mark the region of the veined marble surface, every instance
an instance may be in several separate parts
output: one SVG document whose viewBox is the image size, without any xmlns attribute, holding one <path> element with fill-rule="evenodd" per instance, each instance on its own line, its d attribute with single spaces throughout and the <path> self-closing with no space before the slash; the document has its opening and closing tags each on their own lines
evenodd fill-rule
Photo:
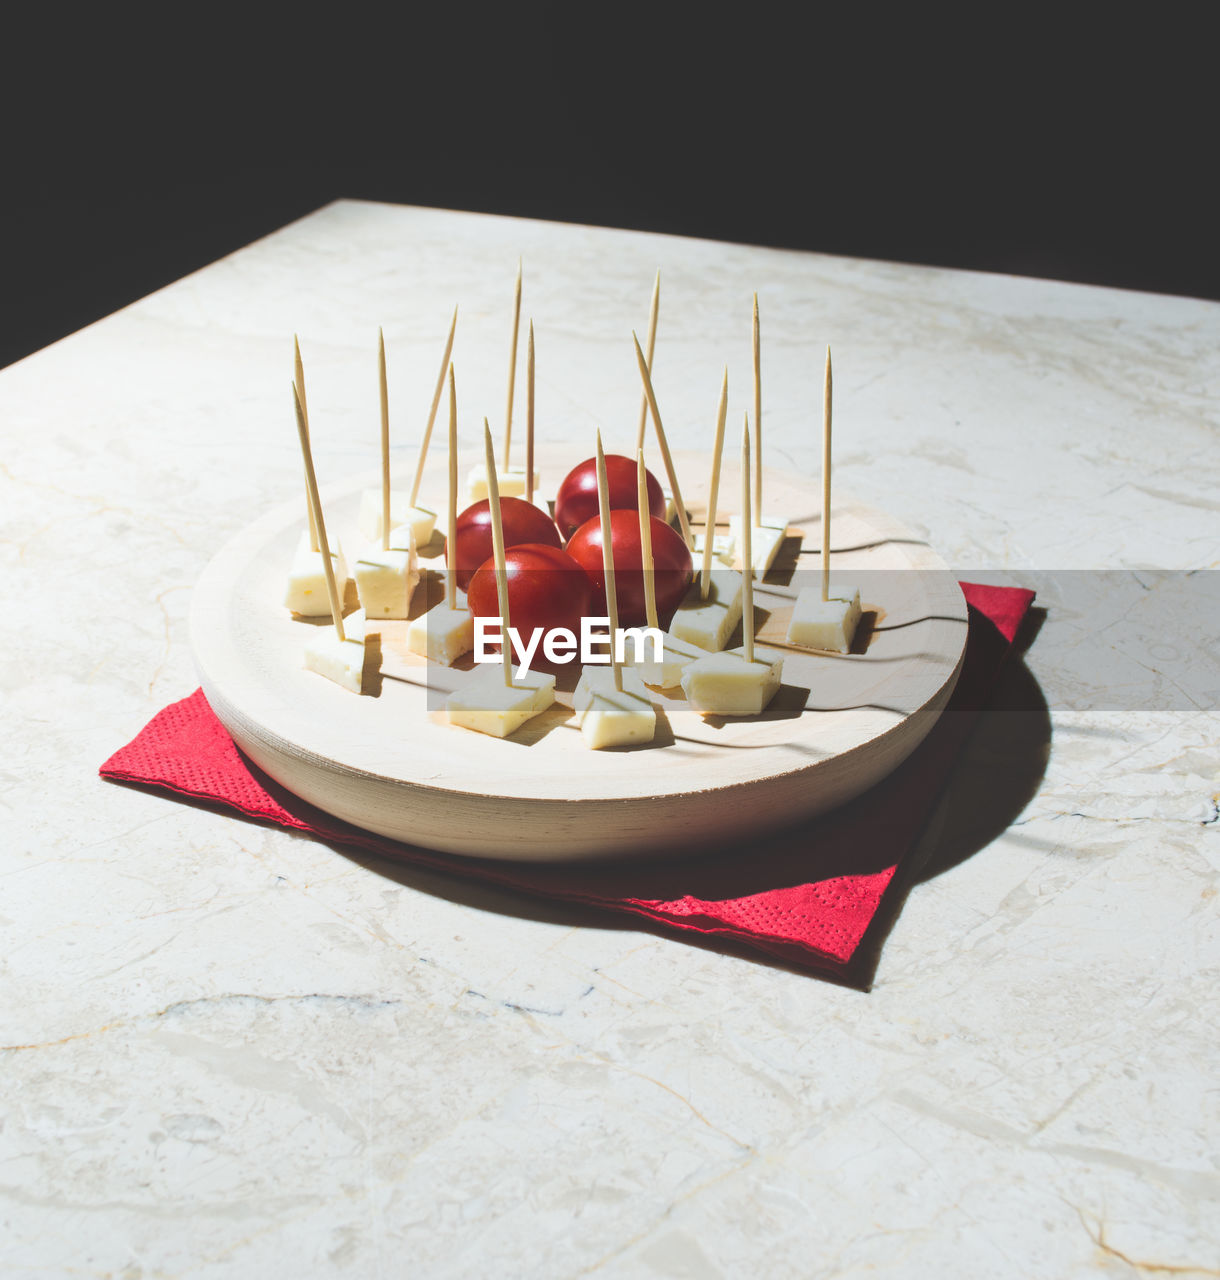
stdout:
<svg viewBox="0 0 1220 1280">
<path fill-rule="evenodd" d="M 467 214 L 341 201 L 0 373 L 6 811 L 0 853 L 0 1275 L 8 1277 L 744 1276 L 1220 1275 L 1220 927 L 1215 574 L 1219 559 L 1220 306 L 1200 301 Z M 301 486 L 289 397 L 291 334 L 301 336 L 319 474 L 325 483 L 377 465 L 376 330 L 386 329 L 397 462 L 413 459 L 452 305 L 462 306 L 455 352 L 465 439 L 503 415 L 512 283 L 519 255 L 525 263 L 524 316 L 537 324 L 539 434 L 550 440 L 633 439 L 640 397 L 629 331 L 644 332 L 653 271 L 663 272 L 655 385 L 674 448 L 706 448 L 725 361 L 736 420 L 749 402 L 750 293 L 759 291 L 768 463 L 817 474 L 823 349 L 836 358 L 836 484 L 919 529 L 964 576 L 1037 585 L 1048 616 L 1024 664 L 1015 663 L 952 783 L 924 848 L 930 863 L 886 940 L 869 994 L 522 899 L 348 856 L 317 843 L 99 781 L 96 767 L 161 707 L 195 688 L 185 623 L 192 582 L 224 539 Z"/>
</svg>

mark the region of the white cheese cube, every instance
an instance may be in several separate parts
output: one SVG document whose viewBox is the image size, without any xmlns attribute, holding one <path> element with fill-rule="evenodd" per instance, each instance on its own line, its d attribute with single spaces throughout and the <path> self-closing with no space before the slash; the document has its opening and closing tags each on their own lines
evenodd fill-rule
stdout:
<svg viewBox="0 0 1220 1280">
<path fill-rule="evenodd" d="M 822 601 L 820 587 L 806 587 L 798 593 L 787 632 L 787 638 L 790 643 L 840 653 L 848 653 L 861 616 L 860 590 L 850 587 L 833 587 L 834 595 L 826 601 Z"/>
<path fill-rule="evenodd" d="M 526 480 L 525 467 L 510 467 L 497 471 L 498 490 L 501 497 L 524 497 L 526 490 Z M 485 464 L 480 464 L 473 467 L 468 476 L 468 498 L 470 505 L 488 497 L 487 473 Z M 535 469 L 533 490 L 536 495 L 539 491 L 540 483 L 540 473 Z"/>
<path fill-rule="evenodd" d="M 720 533 L 713 534 L 712 553 L 714 559 L 731 568 L 734 562 L 736 551 L 736 545 L 733 533 Z M 694 546 L 693 552 L 696 569 L 701 568 L 705 537 L 703 531 L 695 531 L 693 535 Z"/>
<path fill-rule="evenodd" d="M 512 686 L 505 686 L 501 662 L 480 664 L 454 693 L 445 700 L 449 723 L 501 738 L 509 736 L 531 718 L 547 709 L 554 701 L 555 676 L 531 670 L 522 674 L 519 668 L 512 668 Z"/>
<path fill-rule="evenodd" d="M 411 621 L 407 631 L 407 649 L 426 657 L 431 661 L 448 666 L 459 657 L 473 648 L 473 618 L 471 612 L 459 599 L 459 607 L 450 609 L 443 603 L 434 607 Z"/>
<path fill-rule="evenodd" d="M 735 571 L 726 569 L 713 569 L 710 574 L 709 592 L 706 599 L 700 599 L 700 580 L 697 574 L 684 600 L 673 616 L 669 630 L 672 635 L 708 651 L 722 650 L 742 617 L 742 590 L 741 575 Z"/>
<path fill-rule="evenodd" d="M 365 655 L 365 620 L 362 612 L 356 612 L 344 621 L 345 638 L 340 642 L 332 625 L 317 627 L 314 634 L 306 641 L 304 660 L 305 668 L 324 676 L 357 694 L 362 692 L 362 677 Z"/>
<path fill-rule="evenodd" d="M 645 684 L 660 688 L 674 688 L 680 684 L 683 671 L 689 663 L 707 654 L 707 650 L 685 640 L 680 639 L 669 632 L 662 632 L 662 651 L 659 659 L 652 659 L 653 646 L 647 644 L 638 660 L 633 663 L 634 670 Z"/>
<path fill-rule="evenodd" d="M 761 523 L 751 526 L 751 555 L 755 578 L 763 578 L 771 567 L 786 536 L 787 522 L 784 517 L 770 516 L 762 519 Z M 731 515 L 729 522 L 735 557 L 739 554 L 742 546 L 741 535 L 741 515 Z"/>
<path fill-rule="evenodd" d="M 586 666 L 574 694 L 573 702 L 576 719 L 586 743 L 592 749 L 623 745 L 637 745 L 653 741 L 656 724 L 656 713 L 648 693 L 637 673 L 630 668 L 620 668 L 622 690 L 615 689 L 612 667 Z"/>
<path fill-rule="evenodd" d="M 409 612 L 410 600 L 420 577 L 414 540 L 408 525 L 391 532 L 389 550 L 383 549 L 379 544 L 366 547 L 355 565 L 355 577 L 361 606 L 368 619 L 407 619 Z"/>
<path fill-rule="evenodd" d="M 390 491 L 390 527 L 392 531 L 403 526 L 409 526 L 417 547 L 425 546 L 431 538 L 437 521 L 437 513 L 427 508 L 410 505 L 408 491 Z M 360 531 L 370 543 L 379 545 L 382 539 L 382 492 L 380 488 L 362 490 L 358 523 Z"/>
<path fill-rule="evenodd" d="M 761 714 L 780 686 L 783 660 L 779 655 L 756 648 L 753 662 L 747 662 L 742 648 L 707 655 L 686 666 L 681 682 L 683 690 L 693 709 L 701 713 L 734 716 L 747 716 Z"/>
<path fill-rule="evenodd" d="M 324 567 L 321 552 L 311 550 L 309 532 L 304 530 L 297 545 L 287 580 L 284 603 L 293 613 L 308 617 L 329 616 L 331 611 Z M 349 575 L 347 565 L 338 538 L 329 543 L 341 603 Z"/>
</svg>

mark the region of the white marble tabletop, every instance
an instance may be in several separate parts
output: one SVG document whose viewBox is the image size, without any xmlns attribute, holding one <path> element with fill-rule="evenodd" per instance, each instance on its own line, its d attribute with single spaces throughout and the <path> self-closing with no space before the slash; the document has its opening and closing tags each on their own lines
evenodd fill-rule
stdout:
<svg viewBox="0 0 1220 1280">
<path fill-rule="evenodd" d="M 1220 306 L 1200 301 L 469 214 L 340 201 L 0 373 L 5 818 L 0 849 L 0 1274 L 6 1277 L 743 1276 L 1215 1275 L 1220 1264 L 1220 1021 L 1215 630 L 1192 623 L 1220 551 L 1215 482 L 1220 382 Z M 868 992 L 448 879 L 354 858 L 324 845 L 97 779 L 97 766 L 158 709 L 196 688 L 185 625 L 192 582 L 226 538 L 301 485 L 288 397 L 292 332 L 302 338 L 319 473 L 334 480 L 376 465 L 376 326 L 386 329 L 398 460 L 412 458 L 452 305 L 462 306 L 455 360 L 470 412 L 502 416 L 512 283 L 519 255 L 525 262 L 524 312 L 538 327 L 538 428 L 549 440 L 585 440 L 594 424 L 633 433 L 639 400 L 628 331 L 644 329 L 654 270 L 663 273 L 655 384 L 675 447 L 704 448 L 725 361 L 736 420 L 748 402 L 750 293 L 760 294 L 769 461 L 816 475 L 822 351 L 832 343 L 836 370 L 836 483 L 923 533 L 964 577 L 1035 584 L 1047 617 L 955 775 L 923 851 L 930 861 L 885 942 Z"/>
</svg>

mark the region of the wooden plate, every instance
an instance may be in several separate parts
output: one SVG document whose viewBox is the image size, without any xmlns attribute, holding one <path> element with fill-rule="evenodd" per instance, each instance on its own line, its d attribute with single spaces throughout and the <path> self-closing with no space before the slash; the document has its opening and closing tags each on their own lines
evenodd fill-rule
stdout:
<svg viewBox="0 0 1220 1280">
<path fill-rule="evenodd" d="M 959 587 L 933 550 L 884 514 L 851 502 L 835 503 L 831 580 L 859 582 L 867 613 L 856 653 L 838 656 L 784 648 L 783 686 L 763 717 L 703 720 L 679 696 L 658 695 L 658 735 L 648 748 L 588 751 L 569 712 L 578 667 L 561 676 L 556 707 L 504 741 L 447 725 L 443 699 L 464 673 L 429 665 L 404 649 L 405 622 L 383 624 L 378 671 L 374 644 L 360 698 L 302 667 L 302 644 L 313 622 L 294 619 L 282 606 L 285 575 L 304 522 L 303 497 L 270 512 L 232 539 L 208 566 L 195 590 L 190 619 L 192 648 L 208 702 L 245 753 L 271 777 L 315 806 L 352 824 L 409 843 L 467 855 L 548 860 L 699 850 L 729 840 L 756 841 L 762 832 L 832 808 L 875 784 L 901 763 L 930 730 L 955 685 L 966 643 L 967 609 Z M 819 581 L 819 485 L 813 480 L 768 471 L 765 481 L 765 509 L 789 515 L 789 535 L 776 567 L 756 589 L 760 643 L 782 642 L 796 589 Z M 372 473 L 322 491 L 328 526 L 354 560 L 359 492 L 380 482 Z M 547 494 L 584 454 L 556 447 L 539 453 Z M 688 478 L 687 506 L 701 519 L 704 494 L 694 481 L 707 467 L 705 456 L 677 456 L 679 476 Z M 440 493 L 442 456 L 424 486 L 424 495 Z M 721 493 L 736 495 L 736 475 L 726 463 Z M 423 564 L 444 567 L 438 538 Z"/>
</svg>

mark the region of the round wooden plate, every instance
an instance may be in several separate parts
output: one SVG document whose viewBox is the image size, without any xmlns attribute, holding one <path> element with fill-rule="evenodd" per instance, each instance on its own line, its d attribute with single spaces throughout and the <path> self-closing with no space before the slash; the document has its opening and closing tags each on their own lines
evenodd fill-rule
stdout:
<svg viewBox="0 0 1220 1280">
<path fill-rule="evenodd" d="M 309 627 L 330 622 L 297 620 L 282 606 L 286 573 L 305 521 L 303 497 L 269 512 L 231 540 L 208 565 L 195 590 L 190 615 L 191 642 L 205 696 L 238 745 L 269 776 L 313 805 L 356 826 L 411 844 L 462 854 L 515 859 L 558 860 L 697 851 L 732 840 L 755 843 L 763 833 L 841 804 L 878 782 L 903 761 L 931 729 L 954 687 L 965 649 L 968 612 L 959 587 L 935 552 L 886 515 L 855 503 L 836 503 L 832 528 L 832 583 L 859 583 L 866 614 L 853 654 L 839 656 L 792 649 L 783 642 L 796 589 L 819 582 L 819 485 L 813 480 L 767 471 L 764 507 L 789 518 L 789 534 L 774 570 L 755 589 L 759 644 L 776 643 L 784 652 L 783 685 L 764 716 L 749 719 L 703 718 L 686 707 L 679 690 L 657 695 L 658 733 L 650 746 L 597 752 L 586 749 L 569 709 L 578 666 L 560 676 L 556 706 L 503 741 L 446 724 L 443 697 L 463 679 L 464 671 L 433 666 L 405 650 L 405 622 L 382 624 L 380 648 L 371 641 L 362 697 L 302 668 L 302 649 Z M 322 491 L 328 530 L 354 559 L 359 492 L 380 482 L 371 474 Z M 677 456 L 688 509 L 702 520 L 706 456 Z M 546 494 L 584 453 L 555 447 L 538 451 Z M 443 455 L 423 488 L 424 497 L 440 493 Z M 443 569 L 439 538 L 421 563 Z M 738 493 L 733 469 L 725 465 L 721 493 Z M 428 575 L 434 600 L 440 598 L 440 576 Z M 416 591 L 420 609 L 429 581 Z"/>
</svg>

